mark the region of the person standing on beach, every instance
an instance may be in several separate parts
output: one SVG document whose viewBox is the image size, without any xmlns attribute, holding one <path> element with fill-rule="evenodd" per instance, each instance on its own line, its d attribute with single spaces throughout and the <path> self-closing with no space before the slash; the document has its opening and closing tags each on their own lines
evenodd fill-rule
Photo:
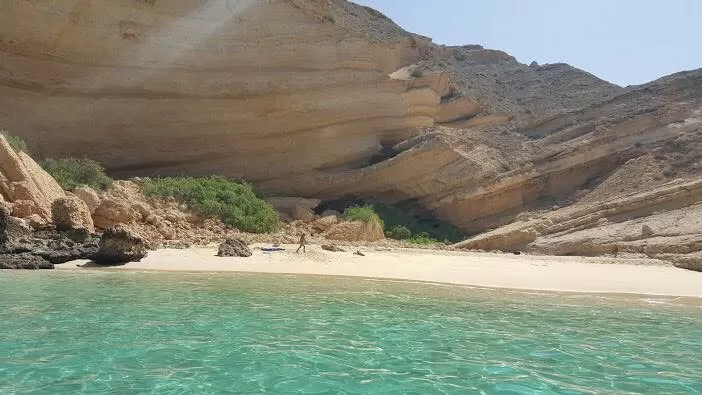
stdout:
<svg viewBox="0 0 702 395">
<path fill-rule="evenodd" d="M 300 242 L 300 244 L 296 252 L 298 254 L 301 247 L 303 249 L 303 253 L 306 253 L 306 246 L 305 248 L 306 242 L 306 234 L 303 232 L 300 237 L 299 244 Z"/>
</svg>

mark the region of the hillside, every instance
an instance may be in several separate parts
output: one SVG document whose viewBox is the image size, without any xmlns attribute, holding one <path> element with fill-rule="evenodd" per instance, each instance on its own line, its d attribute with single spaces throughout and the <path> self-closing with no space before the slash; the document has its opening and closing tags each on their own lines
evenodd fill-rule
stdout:
<svg viewBox="0 0 702 395">
<path fill-rule="evenodd" d="M 341 199 L 372 198 L 390 203 L 409 202 L 473 235 L 494 230 L 466 241 L 461 247 L 573 254 L 602 254 L 624 250 L 646 254 L 646 248 L 621 246 L 630 242 L 616 225 L 650 218 L 649 231 L 636 240 L 686 235 L 685 247 L 673 239 L 665 239 L 666 254 L 694 253 L 702 249 L 701 227 L 672 220 L 679 213 L 698 210 L 700 196 L 692 186 L 702 178 L 702 70 L 681 73 L 626 90 L 566 64 L 524 65 L 506 53 L 473 45 L 450 47 L 434 45 L 429 38 L 407 33 L 382 14 L 346 1 L 296 0 L 210 2 L 111 0 L 59 0 L 46 4 L 23 0 L 13 0 L 0 6 L 0 127 L 23 137 L 38 157 L 87 156 L 103 162 L 114 177 L 218 174 L 250 181 L 267 196 L 298 196 L 333 201 Z M 563 246 L 580 240 L 619 247 L 576 249 Z M 590 229 L 612 233 L 608 240 L 593 239 Z"/>
</svg>

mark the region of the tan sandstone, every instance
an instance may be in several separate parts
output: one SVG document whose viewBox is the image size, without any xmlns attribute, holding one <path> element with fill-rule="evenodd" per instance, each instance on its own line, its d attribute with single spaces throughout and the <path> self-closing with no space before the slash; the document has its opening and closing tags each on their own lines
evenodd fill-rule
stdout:
<svg viewBox="0 0 702 395">
<path fill-rule="evenodd" d="M 55 200 L 52 206 L 52 218 L 57 230 L 62 231 L 73 229 L 85 229 L 92 233 L 94 230 L 94 225 L 88 205 L 77 197 L 70 194 L 65 197 Z"/>
<path fill-rule="evenodd" d="M 64 192 L 55 180 L 38 165 L 30 156 L 23 152 L 16 153 L 10 146 L 4 136 L 0 135 L 0 193 L 4 202 L 12 206 L 12 215 L 21 218 L 37 215 L 44 221 L 51 221 L 52 215 L 51 208 L 54 201 L 65 196 Z"/>
</svg>

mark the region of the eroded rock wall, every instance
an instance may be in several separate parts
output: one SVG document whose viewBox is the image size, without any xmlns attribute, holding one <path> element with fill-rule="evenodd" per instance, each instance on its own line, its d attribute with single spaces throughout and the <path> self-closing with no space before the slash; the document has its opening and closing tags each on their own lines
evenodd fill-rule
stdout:
<svg viewBox="0 0 702 395">
<path fill-rule="evenodd" d="M 205 174 L 214 173 L 255 181 L 279 179 L 313 170 L 365 165 L 386 141 L 397 142 L 411 135 L 416 127 L 431 125 L 442 93 L 448 89 L 446 79 L 395 80 L 387 75 L 401 66 L 410 41 L 398 33 L 371 42 L 362 26 L 351 29 L 347 20 L 353 16 L 320 1 L 213 1 L 59 0 L 48 3 L 12 0 L 0 6 L 0 124 L 25 139 L 35 154 L 44 157 L 89 155 L 103 162 L 115 176 L 144 175 Z M 356 6 L 352 10 L 367 12 Z"/>
<path fill-rule="evenodd" d="M 640 87 L 621 88 L 567 65 L 522 65 L 507 53 L 478 46 L 446 47 L 433 44 L 430 39 L 405 32 L 381 13 L 340 0 L 235 0 L 225 1 L 57 0 L 50 2 L 8 0 L 0 6 L 0 126 L 24 138 L 38 157 L 87 156 L 102 161 L 115 177 L 155 175 L 222 175 L 249 180 L 268 196 L 296 196 L 326 200 L 369 196 L 387 201 L 412 201 L 473 235 L 517 221 L 524 212 L 544 213 L 579 204 L 595 205 L 626 196 L 643 187 L 650 191 L 693 180 L 701 175 L 702 71 L 680 73 Z M 645 156 L 650 163 L 640 166 L 627 161 Z M 675 211 L 695 203 L 681 200 Z"/>
</svg>

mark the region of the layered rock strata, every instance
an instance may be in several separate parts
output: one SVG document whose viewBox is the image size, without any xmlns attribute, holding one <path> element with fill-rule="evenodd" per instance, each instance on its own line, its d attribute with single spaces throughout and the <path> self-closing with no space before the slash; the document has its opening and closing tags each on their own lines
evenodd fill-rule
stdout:
<svg viewBox="0 0 702 395">
<path fill-rule="evenodd" d="M 298 196 L 326 201 L 344 198 L 376 198 L 388 202 L 410 201 L 473 235 L 531 216 L 551 215 L 560 219 L 616 201 L 627 202 L 639 192 L 666 191 L 702 178 L 702 114 L 702 71 L 683 72 L 642 86 L 621 88 L 567 65 L 522 65 L 507 53 L 478 46 L 445 47 L 404 31 L 379 12 L 341 0 L 201 1 L 59 0 L 44 4 L 26 0 L 12 0 L 0 6 L 0 126 L 25 138 L 33 152 L 40 156 L 89 156 L 104 163 L 113 175 L 220 175 L 252 181 L 266 196 Z M 134 207 L 102 199 L 99 204 L 82 195 L 97 227 L 108 228 L 118 217 L 132 223 L 149 223 L 149 215 Z M 50 205 L 36 208 L 26 202 L 52 198 L 20 199 L 9 196 L 19 216 L 49 215 Z M 655 216 L 655 211 L 631 210 L 607 217 L 613 224 Z M 659 210 L 671 213 L 694 208 L 696 198 L 675 197 Z M 166 240 L 179 231 L 162 220 L 158 231 Z M 32 176 L 14 174 L 18 191 L 32 194 L 18 185 Z M 551 253 L 573 253 L 568 248 L 543 248 Z M 647 204 L 656 208 L 657 197 L 646 195 Z M 460 246 L 474 246 L 486 234 Z M 539 234 L 532 244 L 556 233 Z M 311 209 L 297 214 L 311 220 Z"/>
</svg>

